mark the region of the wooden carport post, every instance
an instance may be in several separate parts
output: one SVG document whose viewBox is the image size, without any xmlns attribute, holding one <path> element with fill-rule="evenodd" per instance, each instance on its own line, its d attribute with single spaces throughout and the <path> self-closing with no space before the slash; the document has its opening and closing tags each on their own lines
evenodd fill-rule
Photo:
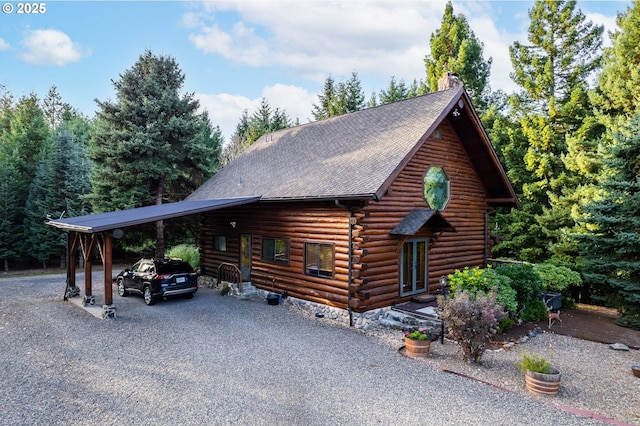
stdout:
<svg viewBox="0 0 640 426">
<path fill-rule="evenodd" d="M 84 234 L 82 238 L 84 243 L 81 241 L 84 263 L 84 269 L 85 295 L 83 300 L 85 307 L 87 304 L 94 305 L 95 303 L 95 298 L 92 294 L 92 254 L 95 247 L 96 238 L 94 234 Z"/>
<path fill-rule="evenodd" d="M 112 289 L 112 284 L 113 280 L 112 275 L 112 237 L 111 233 L 104 232 L 103 234 L 103 246 L 102 257 L 103 265 L 104 295 L 103 318 L 115 318 L 116 314 L 115 306 L 113 306 Z"/>
<path fill-rule="evenodd" d="M 80 292 L 79 288 L 76 285 L 76 252 L 79 236 L 77 232 L 70 231 L 67 236 L 67 272 L 66 287 L 64 296 L 64 300 L 67 301 L 71 297 L 75 297 L 79 296 Z"/>
</svg>

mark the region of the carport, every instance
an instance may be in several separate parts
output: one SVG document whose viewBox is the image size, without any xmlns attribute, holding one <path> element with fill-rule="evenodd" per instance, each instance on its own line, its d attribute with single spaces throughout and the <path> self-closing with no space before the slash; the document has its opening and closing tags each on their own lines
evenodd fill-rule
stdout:
<svg viewBox="0 0 640 426">
<path fill-rule="evenodd" d="M 68 232 L 67 241 L 67 268 L 66 285 L 64 300 L 81 295 L 76 283 L 76 251 L 80 248 L 84 262 L 84 295 L 83 302 L 85 306 L 95 304 L 95 298 L 92 293 L 92 254 L 97 247 L 102 260 L 104 275 L 104 302 L 102 314 L 103 318 L 114 318 L 116 312 L 112 297 L 112 238 L 118 239 L 122 237 L 125 228 L 156 221 L 186 216 L 255 202 L 259 200 L 259 196 L 253 197 L 232 198 L 179 202 L 155 205 L 126 210 L 81 216 L 64 219 L 50 220 L 46 224 Z"/>
</svg>

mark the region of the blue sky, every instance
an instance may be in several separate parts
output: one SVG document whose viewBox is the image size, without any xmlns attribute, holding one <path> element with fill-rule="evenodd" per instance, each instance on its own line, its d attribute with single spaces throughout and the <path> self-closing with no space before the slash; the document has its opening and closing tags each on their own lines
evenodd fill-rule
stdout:
<svg viewBox="0 0 640 426">
<path fill-rule="evenodd" d="M 440 25 L 446 0 L 419 0 L 339 1 L 317 0 L 278 1 L 46 1 L 44 14 L 17 14 L 19 2 L 2 0 L 3 11 L 0 15 L 0 81 L 15 98 L 34 92 L 42 98 L 54 84 L 64 100 L 92 118 L 96 110 L 95 100 L 114 99 L 113 81 L 133 65 L 146 48 L 157 54 L 173 56 L 186 76 L 184 90 L 195 94 L 215 125 L 219 125 L 228 142 L 243 111 L 253 112 L 265 96 L 271 106 L 284 109 L 292 119 L 305 123 L 311 120 L 311 109 L 329 74 L 337 81 L 348 79 L 352 71 L 357 71 L 367 96 L 387 87 L 392 75 L 407 82 L 425 77 L 423 58 L 429 51 L 429 37 Z M 533 1 L 454 1 L 454 12 L 464 14 L 479 40 L 484 43 L 484 58 L 493 57 L 491 87 L 511 92 L 516 88 L 509 78 L 511 70 L 508 48 L 515 40 L 526 42 L 529 21 L 527 13 Z M 615 13 L 625 11 L 631 1 L 579 1 L 578 6 L 588 19 L 610 31 L 615 30 Z M 611 45 L 607 35 L 604 44 Z"/>
</svg>

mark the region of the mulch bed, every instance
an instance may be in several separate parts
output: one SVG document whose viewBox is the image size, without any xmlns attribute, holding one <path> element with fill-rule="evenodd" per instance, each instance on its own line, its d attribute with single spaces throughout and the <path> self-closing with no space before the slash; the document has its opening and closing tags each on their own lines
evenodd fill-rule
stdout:
<svg viewBox="0 0 640 426">
<path fill-rule="evenodd" d="M 550 329 L 547 321 L 526 322 L 511 328 L 500 334 L 495 335 L 493 339 L 495 346 L 505 342 L 515 341 L 536 327 L 540 327 L 544 332 L 570 336 L 587 340 L 603 343 L 622 343 L 633 349 L 640 349 L 640 331 L 618 326 L 614 322 L 618 316 L 617 312 L 609 309 L 588 305 L 579 305 L 575 308 L 561 310 L 561 323 L 555 322 Z"/>
</svg>

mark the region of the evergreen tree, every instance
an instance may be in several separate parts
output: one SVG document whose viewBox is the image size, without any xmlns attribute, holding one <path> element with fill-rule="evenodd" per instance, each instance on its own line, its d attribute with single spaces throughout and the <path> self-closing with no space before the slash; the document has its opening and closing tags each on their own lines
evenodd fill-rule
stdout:
<svg viewBox="0 0 640 426">
<path fill-rule="evenodd" d="M 623 314 L 617 323 L 624 326 L 640 329 L 640 113 L 636 113 L 627 126 L 614 134 L 613 143 L 601 145 L 604 166 L 599 188 L 599 196 L 583 209 L 588 213 L 584 223 L 591 232 L 578 237 L 584 256 L 585 263 L 583 273 L 587 282 L 591 283 L 594 295 L 619 308 Z"/>
<path fill-rule="evenodd" d="M 594 103 L 597 107 L 601 115 L 629 117 L 635 113 L 640 105 L 640 98 L 637 93 L 640 86 L 640 0 L 634 0 L 631 6 L 627 7 L 626 13 L 618 14 L 617 20 L 618 28 L 612 35 L 612 45 L 603 52 L 602 69 L 598 79 L 600 91 L 594 97 Z"/>
<path fill-rule="evenodd" d="M 60 95 L 57 90 L 57 88 L 54 84 L 49 90 L 47 95 L 43 101 L 43 107 L 42 109 L 45 116 L 47 122 L 51 129 L 55 128 L 60 124 L 62 111 L 63 107 L 62 99 Z"/>
<path fill-rule="evenodd" d="M 131 68 L 122 73 L 119 80 L 113 82 L 118 101 L 96 101 L 100 109 L 91 140 L 90 158 L 96 163 L 91 178 L 93 192 L 90 198 L 94 208 L 97 212 L 125 209 L 180 200 L 198 187 L 216 170 L 221 141 L 213 136 L 210 122 L 206 113 L 198 113 L 199 104 L 192 94 L 180 94 L 185 77 L 172 57 L 156 56 L 147 50 Z M 156 223 L 156 257 L 164 257 L 165 247 L 163 220 Z"/>
<path fill-rule="evenodd" d="M 14 164 L 14 160 L 4 156 L 0 156 L 0 258 L 3 262 L 3 267 L 5 272 L 9 271 L 9 260 L 17 256 L 22 235 L 21 230 L 23 229 L 19 225 L 17 190 L 18 186 L 16 180 L 17 173 Z"/>
<path fill-rule="evenodd" d="M 263 135 L 269 133 L 286 128 L 291 127 L 292 123 L 285 111 L 278 108 L 274 109 L 271 108 L 266 98 L 262 98 L 261 103 L 257 110 L 249 117 L 247 109 L 245 110 L 237 126 L 231 142 L 233 146 L 226 152 L 225 157 L 227 162 L 236 156 L 253 143 Z"/>
<path fill-rule="evenodd" d="M 522 131 L 511 134 L 507 149 L 523 155 L 524 168 L 520 167 L 522 187 L 520 195 L 524 214 L 517 214 L 504 220 L 510 234 L 516 235 L 523 230 L 531 228 L 534 246 L 512 247 L 512 253 L 518 256 L 533 252 L 541 256 L 524 260 L 541 261 L 553 256 L 560 263 L 570 261 L 576 253 L 577 247 L 566 237 L 576 227 L 576 218 L 572 215 L 576 196 L 583 193 L 577 189 L 594 177 L 576 165 L 568 155 L 589 147 L 586 138 L 598 130 L 590 120 L 592 110 L 588 95 L 587 80 L 598 67 L 603 28 L 586 21 L 581 11 L 575 9 L 576 1 L 537 0 L 530 11 L 529 46 L 516 42 L 510 49 L 513 68 L 512 79 L 522 87 L 521 92 L 510 98 L 512 112 L 519 118 Z M 525 137 L 526 145 L 520 137 L 520 133 Z"/>
<path fill-rule="evenodd" d="M 450 0 L 446 5 L 442 20 L 441 27 L 432 34 L 430 40 L 430 54 L 424 58 L 428 85 L 432 91 L 436 91 L 438 87 L 438 81 L 445 72 L 455 72 L 462 81 L 476 109 L 481 113 L 486 109 L 488 102 L 488 94 L 489 88 L 488 84 L 492 59 L 484 60 L 483 53 L 484 45 L 476 37 L 463 14 L 454 15 L 452 4 Z"/>
<path fill-rule="evenodd" d="M 365 107 L 365 96 L 357 72 L 352 72 L 351 76 L 347 81 L 336 84 L 330 76 L 325 82 L 323 94 L 317 96 L 320 102 L 319 105 L 313 104 L 312 111 L 315 120 L 318 120 L 361 110 Z"/>
<path fill-rule="evenodd" d="M 65 256 L 66 239 L 64 234 L 46 224 L 47 218 L 71 217 L 91 213 L 83 197 L 90 192 L 90 186 L 88 178 L 90 169 L 89 163 L 85 158 L 85 149 L 84 145 L 75 141 L 71 133 L 62 129 L 53 139 L 51 152 L 41 161 L 37 168 L 35 177 L 30 187 L 29 194 L 26 204 L 26 211 L 24 227 L 25 231 L 25 242 L 29 249 L 30 255 L 39 260 L 45 268 L 46 262 L 55 255 L 59 255 L 61 266 L 64 264 Z"/>
<path fill-rule="evenodd" d="M 395 76 L 392 76 L 388 87 L 386 90 L 382 89 L 379 95 L 379 100 L 380 104 L 386 104 L 407 98 L 409 91 L 403 79 L 396 83 Z"/>
<path fill-rule="evenodd" d="M 640 51 L 638 47 L 640 40 L 640 31 L 638 25 L 640 17 L 640 1 L 634 1 L 624 14 L 619 14 L 617 21 L 619 29 L 614 33 L 612 46 L 605 49 L 602 62 L 602 72 L 598 79 L 599 85 L 597 91 L 591 93 L 591 98 L 596 108 L 596 116 L 592 119 L 594 127 L 599 131 L 587 138 L 589 146 L 571 150 L 566 159 L 572 159 L 575 166 L 587 169 L 597 177 L 587 193 L 578 193 L 582 200 L 575 205 L 581 208 L 574 209 L 581 215 L 580 226 L 572 234 L 575 246 L 582 246 L 587 262 L 584 283 L 583 296 L 589 297 L 590 292 L 594 291 L 599 297 L 620 297 L 614 285 L 603 286 L 602 276 L 594 273 L 594 259 L 600 259 L 602 254 L 597 244 L 598 236 L 602 231 L 588 222 L 594 217 L 597 218 L 601 215 L 593 213 L 592 200 L 598 200 L 598 209 L 607 204 L 614 206 L 620 191 L 608 191 L 614 185 L 607 179 L 614 179 L 610 176 L 627 176 L 629 164 L 619 160 L 613 161 L 605 159 L 612 151 L 621 154 L 619 138 L 630 132 L 629 120 L 638 110 L 637 90 L 640 86 L 638 71 L 640 67 Z M 583 245 L 585 235 L 590 237 L 592 244 Z M 584 219 L 586 209 L 592 212 Z M 596 235 L 590 235 L 595 228 Z M 608 238 L 605 242 L 613 244 Z M 614 268 L 615 264 L 605 266 Z M 628 161 L 633 161 L 633 157 L 629 157 Z"/>
</svg>

